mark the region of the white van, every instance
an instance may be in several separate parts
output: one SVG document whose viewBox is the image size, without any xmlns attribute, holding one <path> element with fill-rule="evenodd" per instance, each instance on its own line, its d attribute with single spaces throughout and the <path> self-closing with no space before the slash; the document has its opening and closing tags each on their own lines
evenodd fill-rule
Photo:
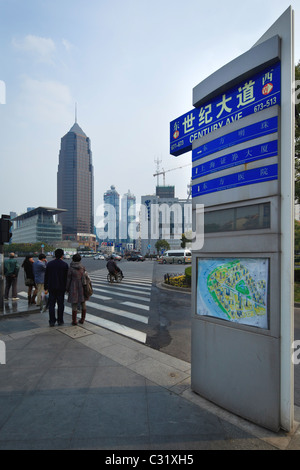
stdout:
<svg viewBox="0 0 300 470">
<path fill-rule="evenodd" d="M 192 254 L 190 250 L 181 249 L 183 250 L 177 249 L 179 250 L 169 250 L 163 255 L 162 260 L 163 264 L 167 264 L 168 263 L 172 264 L 175 263 L 180 264 L 191 263 L 192 259 Z"/>
</svg>

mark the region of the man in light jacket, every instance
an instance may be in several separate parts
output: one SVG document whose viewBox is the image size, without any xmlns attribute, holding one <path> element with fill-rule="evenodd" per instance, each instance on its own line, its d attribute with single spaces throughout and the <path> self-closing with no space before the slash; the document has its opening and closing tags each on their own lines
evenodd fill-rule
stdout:
<svg viewBox="0 0 300 470">
<path fill-rule="evenodd" d="M 33 269 L 34 279 L 37 289 L 37 297 L 36 304 L 37 306 L 41 306 L 41 299 L 42 293 L 44 289 L 44 282 L 45 274 L 47 263 L 46 255 L 44 253 L 40 253 L 38 257 L 38 262 L 37 260 L 34 264 L 33 262 Z"/>
</svg>

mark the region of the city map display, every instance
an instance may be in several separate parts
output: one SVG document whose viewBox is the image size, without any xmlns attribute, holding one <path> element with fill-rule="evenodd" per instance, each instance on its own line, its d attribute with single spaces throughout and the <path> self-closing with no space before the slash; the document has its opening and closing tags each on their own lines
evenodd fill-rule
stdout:
<svg viewBox="0 0 300 470">
<path fill-rule="evenodd" d="M 206 258 L 198 260 L 197 297 L 197 315 L 211 316 L 230 321 L 262 328 L 268 328 L 267 302 L 268 298 L 268 283 L 269 263 L 268 259 L 256 258 L 243 258 L 238 259 L 228 258 Z"/>
</svg>

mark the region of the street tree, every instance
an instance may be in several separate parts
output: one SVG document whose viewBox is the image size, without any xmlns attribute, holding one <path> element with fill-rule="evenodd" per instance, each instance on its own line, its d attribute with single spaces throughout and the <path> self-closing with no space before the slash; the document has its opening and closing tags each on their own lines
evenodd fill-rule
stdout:
<svg viewBox="0 0 300 470">
<path fill-rule="evenodd" d="M 166 251 L 170 249 L 170 245 L 169 244 L 166 240 L 162 239 L 160 240 L 159 240 L 155 243 L 155 247 L 157 251 L 159 254 L 164 250 Z"/>
</svg>

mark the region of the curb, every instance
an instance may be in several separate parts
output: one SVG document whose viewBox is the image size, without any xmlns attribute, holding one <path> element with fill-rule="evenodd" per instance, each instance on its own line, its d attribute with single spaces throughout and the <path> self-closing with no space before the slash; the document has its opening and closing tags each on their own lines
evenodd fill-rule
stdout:
<svg viewBox="0 0 300 470">
<path fill-rule="evenodd" d="M 191 290 L 190 288 L 186 288 L 174 286 L 167 284 L 163 283 L 165 282 L 161 282 L 155 285 L 158 286 L 156 287 L 163 289 L 169 290 L 173 290 L 179 292 L 190 294 L 191 294 Z"/>
<path fill-rule="evenodd" d="M 39 306 L 34 305 L 28 306 L 27 300 L 20 299 L 13 304 L 9 303 L 5 303 L 4 306 L 4 310 L 0 310 L 0 322 L 2 318 L 3 319 L 10 317 L 20 316 L 26 314 L 37 314 L 41 312 Z"/>
</svg>

